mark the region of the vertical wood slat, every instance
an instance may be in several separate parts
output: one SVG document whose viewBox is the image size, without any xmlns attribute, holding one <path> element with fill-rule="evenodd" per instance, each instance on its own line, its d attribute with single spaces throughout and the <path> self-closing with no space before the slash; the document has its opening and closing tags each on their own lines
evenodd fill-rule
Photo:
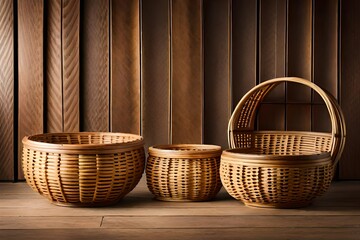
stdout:
<svg viewBox="0 0 360 240">
<path fill-rule="evenodd" d="M 296 0 L 288 0 L 288 26 L 287 30 L 288 34 L 288 57 L 287 55 L 288 65 L 287 74 L 288 76 L 301 77 L 311 81 L 312 44 L 312 0 L 306 0 L 298 1 Z M 291 102 L 311 102 L 311 90 L 308 88 L 300 85 L 288 84 L 287 100 Z"/>
<path fill-rule="evenodd" d="M 285 127 L 285 108 L 284 104 L 273 104 L 267 103 L 265 104 L 261 104 L 258 114 L 258 122 L 259 130 L 275 130 L 284 131 Z"/>
<path fill-rule="evenodd" d="M 359 125 L 360 119 L 360 114 L 359 110 L 360 102 L 360 86 L 359 82 L 360 76 L 360 70 L 359 66 L 360 62 L 360 55 L 358 52 L 360 41 L 360 2 L 356 0 L 343 0 L 341 3 L 341 41 L 341 83 L 341 91 L 340 95 L 341 99 L 341 106 L 345 116 L 347 128 L 346 143 L 342 158 L 339 163 L 339 175 L 341 179 L 360 179 L 360 152 L 358 143 L 359 141 L 360 129 Z"/>
<path fill-rule="evenodd" d="M 80 108 L 81 116 L 80 120 L 81 124 L 80 130 L 85 131 L 109 131 L 109 0 L 88 0 L 82 2 L 81 12 L 81 41 L 80 46 L 81 72 L 80 95 L 81 103 Z"/>
<path fill-rule="evenodd" d="M 262 0 L 260 1 L 259 32 L 259 68 L 259 82 L 263 82 L 270 79 L 277 77 L 285 76 L 286 64 L 285 60 L 286 56 L 285 45 L 286 47 L 286 0 Z M 264 104 L 262 105 L 258 115 L 258 123 L 259 129 L 268 130 L 285 130 L 285 101 L 285 84 L 281 84 L 271 91 L 264 100 L 264 103 L 284 103 L 282 104 Z"/>
<path fill-rule="evenodd" d="M 172 132 L 172 143 L 201 143 L 203 139 L 203 73 L 202 24 L 202 0 L 172 0 L 171 14 L 172 20 L 171 44 L 172 48 L 171 54 L 172 68 Z"/>
<path fill-rule="evenodd" d="M 47 34 L 46 51 L 46 79 L 46 132 L 63 132 L 63 117 L 62 76 L 62 45 L 61 41 L 62 15 L 62 0 L 53 0 L 47 2 L 47 25 L 46 34 Z"/>
<path fill-rule="evenodd" d="M 204 78 L 205 83 L 204 90 L 204 143 L 221 145 L 224 149 L 228 147 L 227 138 L 227 127 L 230 116 L 230 104 L 231 100 L 230 91 L 230 73 L 229 69 L 230 59 L 230 1 L 216 0 L 205 0 L 204 4 Z"/>
<path fill-rule="evenodd" d="M 331 132 L 331 123 L 329 113 L 325 105 L 323 104 L 319 104 L 321 105 L 313 105 L 312 108 L 312 127 L 313 131 L 322 132 Z"/>
<path fill-rule="evenodd" d="M 142 54 L 142 90 L 143 94 L 142 107 L 142 132 L 143 136 L 146 140 L 146 147 L 156 144 L 166 144 L 170 143 L 170 43 L 169 39 L 170 35 L 169 0 L 147 0 L 142 2 L 142 44 L 141 48 Z"/>
<path fill-rule="evenodd" d="M 285 37 L 286 29 L 286 0 L 261 0 L 260 5 L 260 10 L 259 23 L 260 27 L 259 32 L 259 82 L 261 82 L 277 77 L 285 76 L 285 45 L 286 35 Z M 273 102 L 285 102 L 285 85 L 283 84 L 270 92 L 266 98 L 266 101 Z"/>
<path fill-rule="evenodd" d="M 313 61 L 313 75 L 314 77 L 313 82 L 324 89 L 325 89 L 335 97 L 337 97 L 338 86 L 337 86 L 338 68 L 338 0 L 316 0 L 314 8 L 314 43 L 313 50 L 314 54 Z M 314 102 L 323 102 L 320 96 L 314 93 Z"/>
<path fill-rule="evenodd" d="M 249 0 L 232 0 L 232 62 L 232 70 L 231 68 L 232 75 L 232 89 L 233 109 L 235 107 L 244 94 L 257 84 L 257 79 L 257 21 L 258 17 L 257 10 L 257 1 Z"/>
<path fill-rule="evenodd" d="M 302 131 L 311 131 L 311 113 L 312 107 L 311 109 L 311 104 L 287 104 L 286 107 L 287 126 L 287 130 Z"/>
<path fill-rule="evenodd" d="M 288 34 L 287 39 L 287 75 L 290 76 L 301 77 L 312 81 L 312 71 L 311 67 L 312 59 L 312 0 L 306 0 L 300 1 L 292 0 L 288 0 L 288 25 L 287 30 Z M 287 130 L 298 130 L 311 131 L 311 105 L 306 104 L 301 106 L 289 104 L 286 110 L 287 117 L 286 122 L 286 126 Z M 311 103 L 311 90 L 307 87 L 296 84 L 287 84 L 287 101 L 290 102 Z M 298 116 L 301 116 L 301 121 Z"/>
<path fill-rule="evenodd" d="M 80 72 L 79 65 L 80 59 L 79 48 L 80 40 L 79 42 L 80 34 L 80 0 L 63 0 L 62 13 L 62 43 L 63 85 L 63 123 L 64 125 L 63 130 L 66 132 L 76 132 L 80 130 L 79 121 L 80 121 L 79 114 L 79 92 Z"/>
<path fill-rule="evenodd" d="M 110 45 L 111 57 L 111 111 L 111 124 L 110 128 L 112 131 L 127 132 L 138 134 L 140 133 L 140 45 L 140 35 L 139 6 L 139 1 L 125 0 L 111 0 L 111 41 Z"/>
<path fill-rule="evenodd" d="M 18 135 L 19 144 L 18 155 L 19 153 L 18 175 L 19 179 L 23 179 L 23 173 L 21 167 L 21 157 L 22 147 L 21 140 L 24 136 L 43 132 L 43 74 L 43 17 L 44 5 L 43 1 L 37 0 L 18 0 L 18 38 L 19 60 L 19 113 L 18 117 L 19 126 Z"/>
<path fill-rule="evenodd" d="M 337 97 L 338 59 L 338 0 L 315 0 L 313 22 L 314 20 L 313 61 L 313 69 L 314 83 L 326 90 L 335 97 Z M 312 113 L 312 127 L 313 131 L 322 131 L 331 132 L 331 127 L 329 124 L 329 115 L 324 113 L 323 108 L 325 107 L 313 106 Z M 323 101 L 319 95 L 314 92 L 313 97 L 313 102 L 319 103 L 323 103 Z"/>
<path fill-rule="evenodd" d="M 14 23 L 13 10 L 14 6 L 12 0 L 5 0 L 1 2 L 0 9 L 0 180 L 14 180 L 14 145 L 13 147 L 14 139 L 14 36 L 13 38 L 14 30 Z"/>
</svg>

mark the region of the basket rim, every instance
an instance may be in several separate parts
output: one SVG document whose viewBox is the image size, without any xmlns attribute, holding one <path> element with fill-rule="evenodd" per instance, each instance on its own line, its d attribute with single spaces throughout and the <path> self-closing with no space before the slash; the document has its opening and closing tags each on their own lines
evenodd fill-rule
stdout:
<svg viewBox="0 0 360 240">
<path fill-rule="evenodd" d="M 257 149 L 253 148 L 235 148 L 231 149 L 225 149 L 222 154 L 222 156 L 228 156 L 234 158 L 245 158 L 248 160 L 278 160 L 295 161 L 306 160 L 304 161 L 317 160 L 331 157 L 330 152 L 320 151 L 314 151 L 314 153 L 304 153 L 296 155 L 286 154 L 271 154 L 255 153 L 253 152 Z"/>
<path fill-rule="evenodd" d="M 208 144 L 166 144 L 162 145 L 156 145 L 149 147 L 149 155 L 161 157 L 172 158 L 194 158 L 196 157 L 201 158 L 216 157 L 220 157 L 222 150 L 221 146 Z"/>
<path fill-rule="evenodd" d="M 128 150 L 131 149 L 135 149 L 144 145 L 144 140 L 142 136 L 136 134 L 115 132 L 61 132 L 56 133 L 47 133 L 37 134 L 26 136 L 22 139 L 23 146 L 36 150 L 43 151 L 47 151 L 59 153 L 71 153 L 71 151 L 88 151 L 88 153 L 95 153 L 102 150 L 117 150 L 124 149 Z M 133 141 L 126 142 L 120 143 L 113 143 L 91 144 L 78 144 L 60 143 L 42 142 L 30 139 L 32 138 L 46 136 L 53 136 L 59 135 L 63 136 L 70 135 L 100 135 L 127 136 L 135 138 Z"/>
</svg>

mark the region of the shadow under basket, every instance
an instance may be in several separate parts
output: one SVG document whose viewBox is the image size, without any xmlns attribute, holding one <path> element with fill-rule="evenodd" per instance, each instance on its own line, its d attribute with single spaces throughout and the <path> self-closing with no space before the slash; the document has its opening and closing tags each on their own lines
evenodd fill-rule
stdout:
<svg viewBox="0 0 360 240">
<path fill-rule="evenodd" d="M 220 164 L 221 146 L 198 144 L 177 144 L 175 145 L 162 145 L 154 146 L 149 148 L 149 154 L 147 162 L 146 171 L 147 184 L 150 191 L 154 194 L 156 199 L 164 201 L 205 201 L 213 199 L 222 187 L 221 183 L 219 170 Z"/>
<path fill-rule="evenodd" d="M 139 135 L 120 133 L 92 132 L 81 132 L 77 133 L 54 133 L 42 134 L 24 137 L 23 142 L 23 149 L 22 166 L 25 178 L 28 184 L 32 189 L 48 199 L 56 205 L 78 207 L 105 206 L 115 204 L 134 188 L 138 183 L 143 173 L 145 160 L 143 143 L 143 138 Z"/>
<path fill-rule="evenodd" d="M 228 137 L 230 150 L 224 151 L 221 160 L 221 178 L 224 188 L 235 198 L 242 201 L 249 206 L 285 208 L 303 207 L 311 203 L 314 198 L 324 193 L 328 188 L 335 172 L 337 163 L 341 156 L 344 147 L 346 130 L 344 117 L 340 108 L 334 97 L 313 83 L 304 79 L 292 77 L 287 77 L 268 80 L 254 87 L 244 95 L 236 107 L 229 121 L 228 130 Z M 310 88 L 322 98 L 327 108 L 331 123 L 331 133 L 297 131 L 255 131 L 255 123 L 258 110 L 265 96 L 280 83 L 300 84 Z"/>
</svg>

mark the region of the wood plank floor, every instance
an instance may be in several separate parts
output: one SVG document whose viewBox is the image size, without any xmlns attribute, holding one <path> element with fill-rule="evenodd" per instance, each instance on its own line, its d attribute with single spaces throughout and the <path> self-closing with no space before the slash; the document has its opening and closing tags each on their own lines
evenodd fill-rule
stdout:
<svg viewBox="0 0 360 240">
<path fill-rule="evenodd" d="M 263 209 L 246 207 L 241 203 L 232 199 L 223 189 L 214 201 L 206 202 L 163 202 L 155 200 L 147 189 L 145 181 L 143 179 L 136 188 L 115 206 L 99 208 L 72 208 L 55 206 L 33 191 L 24 183 L 0 183 L 0 239 L 88 239 L 179 239 L 183 240 L 192 239 L 216 240 L 225 239 L 360 239 L 360 181 L 349 181 L 333 182 L 329 191 L 323 196 L 315 200 L 312 206 L 299 209 Z"/>
</svg>

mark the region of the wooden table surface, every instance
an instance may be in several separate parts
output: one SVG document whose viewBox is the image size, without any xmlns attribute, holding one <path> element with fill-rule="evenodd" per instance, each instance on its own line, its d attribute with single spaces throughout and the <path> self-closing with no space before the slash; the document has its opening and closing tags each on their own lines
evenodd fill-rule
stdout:
<svg viewBox="0 0 360 240">
<path fill-rule="evenodd" d="M 360 239 L 360 181 L 349 181 L 333 182 L 328 192 L 323 196 L 316 199 L 312 206 L 299 209 L 264 209 L 247 207 L 232 198 L 222 189 L 214 201 L 206 202 L 165 202 L 154 200 L 143 179 L 134 190 L 115 206 L 98 208 L 72 208 L 55 206 L 38 194 L 32 191 L 24 182 L 16 183 L 0 183 L 0 239 L 8 240 L 17 239 L 88 239 L 179 239 L 183 240 L 192 239 L 216 240 L 225 239 L 346 239 Z"/>
</svg>

